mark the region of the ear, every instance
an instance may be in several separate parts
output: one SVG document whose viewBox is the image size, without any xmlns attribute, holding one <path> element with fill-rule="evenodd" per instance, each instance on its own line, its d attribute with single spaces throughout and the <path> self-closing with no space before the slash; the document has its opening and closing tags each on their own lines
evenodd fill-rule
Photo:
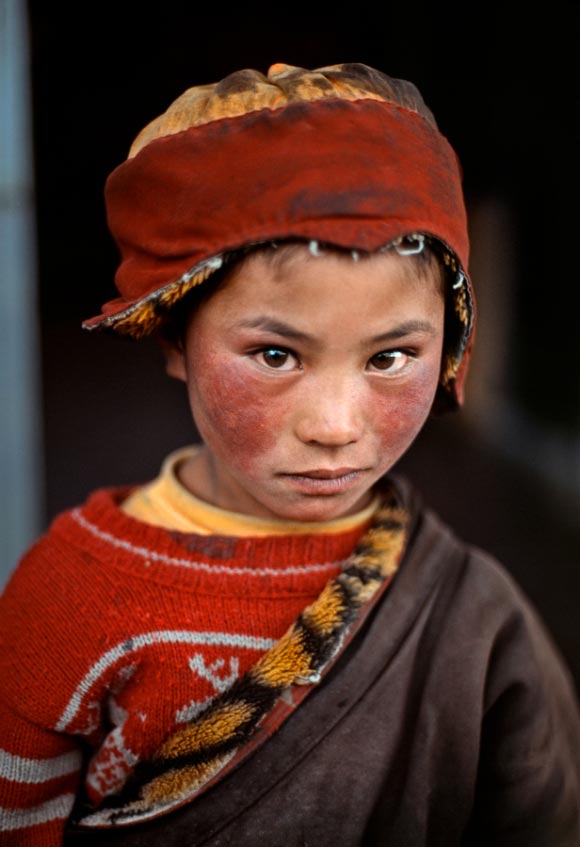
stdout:
<svg viewBox="0 0 580 847">
<path fill-rule="evenodd" d="M 157 340 L 164 356 L 167 374 L 172 377 L 182 381 L 187 381 L 187 373 L 185 361 L 185 351 L 183 343 L 181 339 L 171 340 L 159 335 Z"/>
</svg>

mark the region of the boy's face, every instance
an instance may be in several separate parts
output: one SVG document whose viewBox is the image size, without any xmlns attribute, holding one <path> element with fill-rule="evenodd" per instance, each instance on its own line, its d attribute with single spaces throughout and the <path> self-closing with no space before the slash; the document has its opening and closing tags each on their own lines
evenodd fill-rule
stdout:
<svg viewBox="0 0 580 847">
<path fill-rule="evenodd" d="M 217 506 L 249 515 L 305 521 L 328 520 L 353 513 L 369 503 L 371 486 L 396 463 L 415 438 L 429 414 L 438 383 L 443 342 L 444 302 L 439 281 L 430 269 L 419 274 L 416 263 L 391 251 L 354 262 L 349 255 L 328 253 L 315 257 L 302 245 L 273 259 L 256 252 L 236 267 L 226 282 L 190 316 L 183 345 L 171 345 L 166 352 L 168 373 L 186 382 L 192 413 L 206 447 L 180 470 L 181 481 L 196 495 Z"/>
</svg>

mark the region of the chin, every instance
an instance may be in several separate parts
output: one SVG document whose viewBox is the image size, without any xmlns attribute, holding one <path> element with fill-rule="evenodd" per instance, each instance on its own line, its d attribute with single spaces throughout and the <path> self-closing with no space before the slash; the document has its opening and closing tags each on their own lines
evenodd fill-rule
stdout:
<svg viewBox="0 0 580 847">
<path fill-rule="evenodd" d="M 276 504 L 273 514 L 279 519 L 300 522 L 327 522 L 347 516 L 363 509 L 369 498 L 358 498 L 352 502 L 340 502 L 339 498 L 314 498 L 309 502 L 290 504 L 286 508 L 282 508 L 280 503 Z"/>
</svg>

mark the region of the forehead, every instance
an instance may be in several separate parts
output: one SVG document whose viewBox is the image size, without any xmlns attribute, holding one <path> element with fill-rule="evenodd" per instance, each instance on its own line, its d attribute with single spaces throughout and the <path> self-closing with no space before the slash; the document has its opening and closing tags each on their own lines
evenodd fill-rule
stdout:
<svg viewBox="0 0 580 847">
<path fill-rule="evenodd" d="M 402 255 L 392 246 L 373 252 L 346 249 L 325 245 L 317 241 L 290 241 L 279 244 L 273 243 L 251 251 L 236 263 L 236 272 L 254 263 L 270 268 L 273 275 L 283 277 L 284 271 L 296 264 L 310 265 L 317 261 L 321 264 L 333 264 L 347 272 L 349 265 L 361 263 L 366 266 L 400 267 L 401 271 L 408 273 L 410 278 L 420 276 L 440 278 L 440 266 L 432 250 L 423 244 L 424 249 L 413 254 Z"/>
<path fill-rule="evenodd" d="M 290 319 L 326 330 L 334 325 L 342 330 L 366 324 L 382 323 L 387 319 L 417 317 L 438 319 L 443 309 L 442 276 L 435 259 L 418 261 L 418 257 L 402 256 L 391 250 L 381 253 L 359 255 L 344 251 L 322 249 L 317 247 L 313 250 L 303 244 L 291 244 L 275 249 L 255 251 L 236 263 L 214 292 L 192 316 L 197 325 L 203 316 L 226 326 L 235 326 L 236 322 L 258 314 Z"/>
</svg>

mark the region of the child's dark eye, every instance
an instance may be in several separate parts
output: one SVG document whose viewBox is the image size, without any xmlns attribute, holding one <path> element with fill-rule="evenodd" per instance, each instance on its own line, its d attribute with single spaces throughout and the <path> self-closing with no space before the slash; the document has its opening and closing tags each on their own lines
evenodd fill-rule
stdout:
<svg viewBox="0 0 580 847">
<path fill-rule="evenodd" d="M 414 358 L 409 352 L 398 350 L 393 350 L 389 351 L 383 351 L 375 355 L 369 360 L 369 364 L 373 370 L 388 372 L 390 374 L 395 374 L 405 370 L 410 361 Z"/>
<path fill-rule="evenodd" d="M 271 369 L 282 371 L 286 371 L 293 370 L 297 365 L 297 359 L 291 352 L 283 348 L 270 347 L 262 349 L 255 354 L 258 361 L 263 365 Z"/>
</svg>

